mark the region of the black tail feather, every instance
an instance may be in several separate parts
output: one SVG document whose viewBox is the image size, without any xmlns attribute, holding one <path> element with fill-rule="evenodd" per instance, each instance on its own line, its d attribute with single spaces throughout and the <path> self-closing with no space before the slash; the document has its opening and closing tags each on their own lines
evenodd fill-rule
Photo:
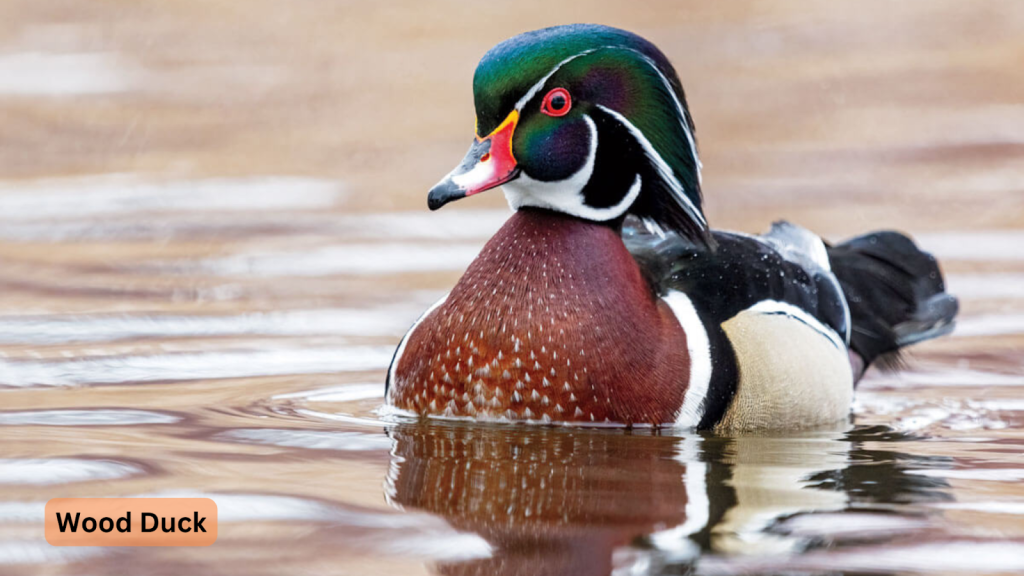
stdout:
<svg viewBox="0 0 1024 576">
<path fill-rule="evenodd" d="M 831 266 L 842 287 L 850 308 L 852 327 L 850 348 L 863 358 L 865 367 L 875 361 L 884 368 L 896 368 L 901 365 L 899 351 L 903 347 L 947 333 L 953 329 L 953 322 L 958 309 L 957 298 L 944 292 L 944 283 L 936 258 L 922 251 L 905 235 L 890 231 L 881 231 L 860 236 L 828 249 Z"/>
</svg>

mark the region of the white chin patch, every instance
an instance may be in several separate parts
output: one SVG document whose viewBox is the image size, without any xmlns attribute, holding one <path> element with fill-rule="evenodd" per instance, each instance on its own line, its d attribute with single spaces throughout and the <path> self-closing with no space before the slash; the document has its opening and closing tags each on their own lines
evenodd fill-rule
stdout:
<svg viewBox="0 0 1024 576">
<path fill-rule="evenodd" d="M 575 173 L 566 179 L 550 182 L 535 180 L 523 173 L 516 179 L 503 185 L 503 191 L 510 206 L 514 211 L 527 206 L 548 209 L 595 221 L 607 221 L 623 215 L 636 199 L 641 189 L 641 180 L 639 174 L 622 200 L 612 207 L 596 208 L 585 204 L 583 190 L 593 174 L 598 142 L 598 134 L 596 124 L 589 116 L 583 115 L 590 129 L 590 145 L 587 159 L 583 166 Z"/>
</svg>

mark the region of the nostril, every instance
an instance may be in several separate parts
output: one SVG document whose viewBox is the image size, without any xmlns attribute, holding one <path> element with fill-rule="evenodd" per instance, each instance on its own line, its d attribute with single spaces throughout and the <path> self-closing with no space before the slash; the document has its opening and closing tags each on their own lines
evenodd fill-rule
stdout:
<svg viewBox="0 0 1024 576">
<path fill-rule="evenodd" d="M 489 152 L 487 153 L 486 153 L 481 157 L 480 162 L 486 162 L 490 160 L 491 156 Z"/>
</svg>

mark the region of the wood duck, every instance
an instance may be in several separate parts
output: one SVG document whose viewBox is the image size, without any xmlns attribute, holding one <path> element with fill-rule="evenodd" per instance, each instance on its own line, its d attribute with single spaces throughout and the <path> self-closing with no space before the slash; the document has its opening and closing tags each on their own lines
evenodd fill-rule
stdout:
<svg viewBox="0 0 1024 576">
<path fill-rule="evenodd" d="M 473 80 L 477 135 L 462 162 L 428 193 L 430 210 L 501 185 L 514 213 L 487 244 L 451 292 L 426 311 L 400 342 L 387 375 L 387 404 L 426 417 L 519 422 L 674 426 L 722 430 L 778 429 L 824 425 L 848 418 L 855 384 L 872 362 L 895 367 L 901 347 L 951 331 L 958 301 L 946 293 L 936 260 L 897 232 L 875 232 L 832 246 L 803 228 L 782 221 L 760 236 L 711 230 L 702 211 L 700 163 L 692 121 L 680 81 L 667 58 L 653 44 L 630 32 L 597 25 L 566 25 L 525 33 L 496 45 L 480 61 Z"/>
</svg>

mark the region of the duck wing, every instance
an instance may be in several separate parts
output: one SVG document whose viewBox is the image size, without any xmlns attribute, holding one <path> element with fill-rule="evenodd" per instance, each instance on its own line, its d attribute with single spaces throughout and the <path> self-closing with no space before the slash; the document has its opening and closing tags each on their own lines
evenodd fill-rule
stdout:
<svg viewBox="0 0 1024 576">
<path fill-rule="evenodd" d="M 719 325 L 745 310 L 770 303 L 800 310 L 831 329 L 844 341 L 848 342 L 850 333 L 849 309 L 842 289 L 831 268 L 826 245 L 821 238 L 801 227 L 785 222 L 776 222 L 768 233 L 757 236 L 717 230 L 711 232 L 716 245 L 711 249 L 672 233 L 661 234 L 649 232 L 640 225 L 628 223 L 623 228 L 624 241 L 657 293 L 663 295 L 673 291 L 683 292 L 690 299 L 705 325 Z"/>
</svg>

